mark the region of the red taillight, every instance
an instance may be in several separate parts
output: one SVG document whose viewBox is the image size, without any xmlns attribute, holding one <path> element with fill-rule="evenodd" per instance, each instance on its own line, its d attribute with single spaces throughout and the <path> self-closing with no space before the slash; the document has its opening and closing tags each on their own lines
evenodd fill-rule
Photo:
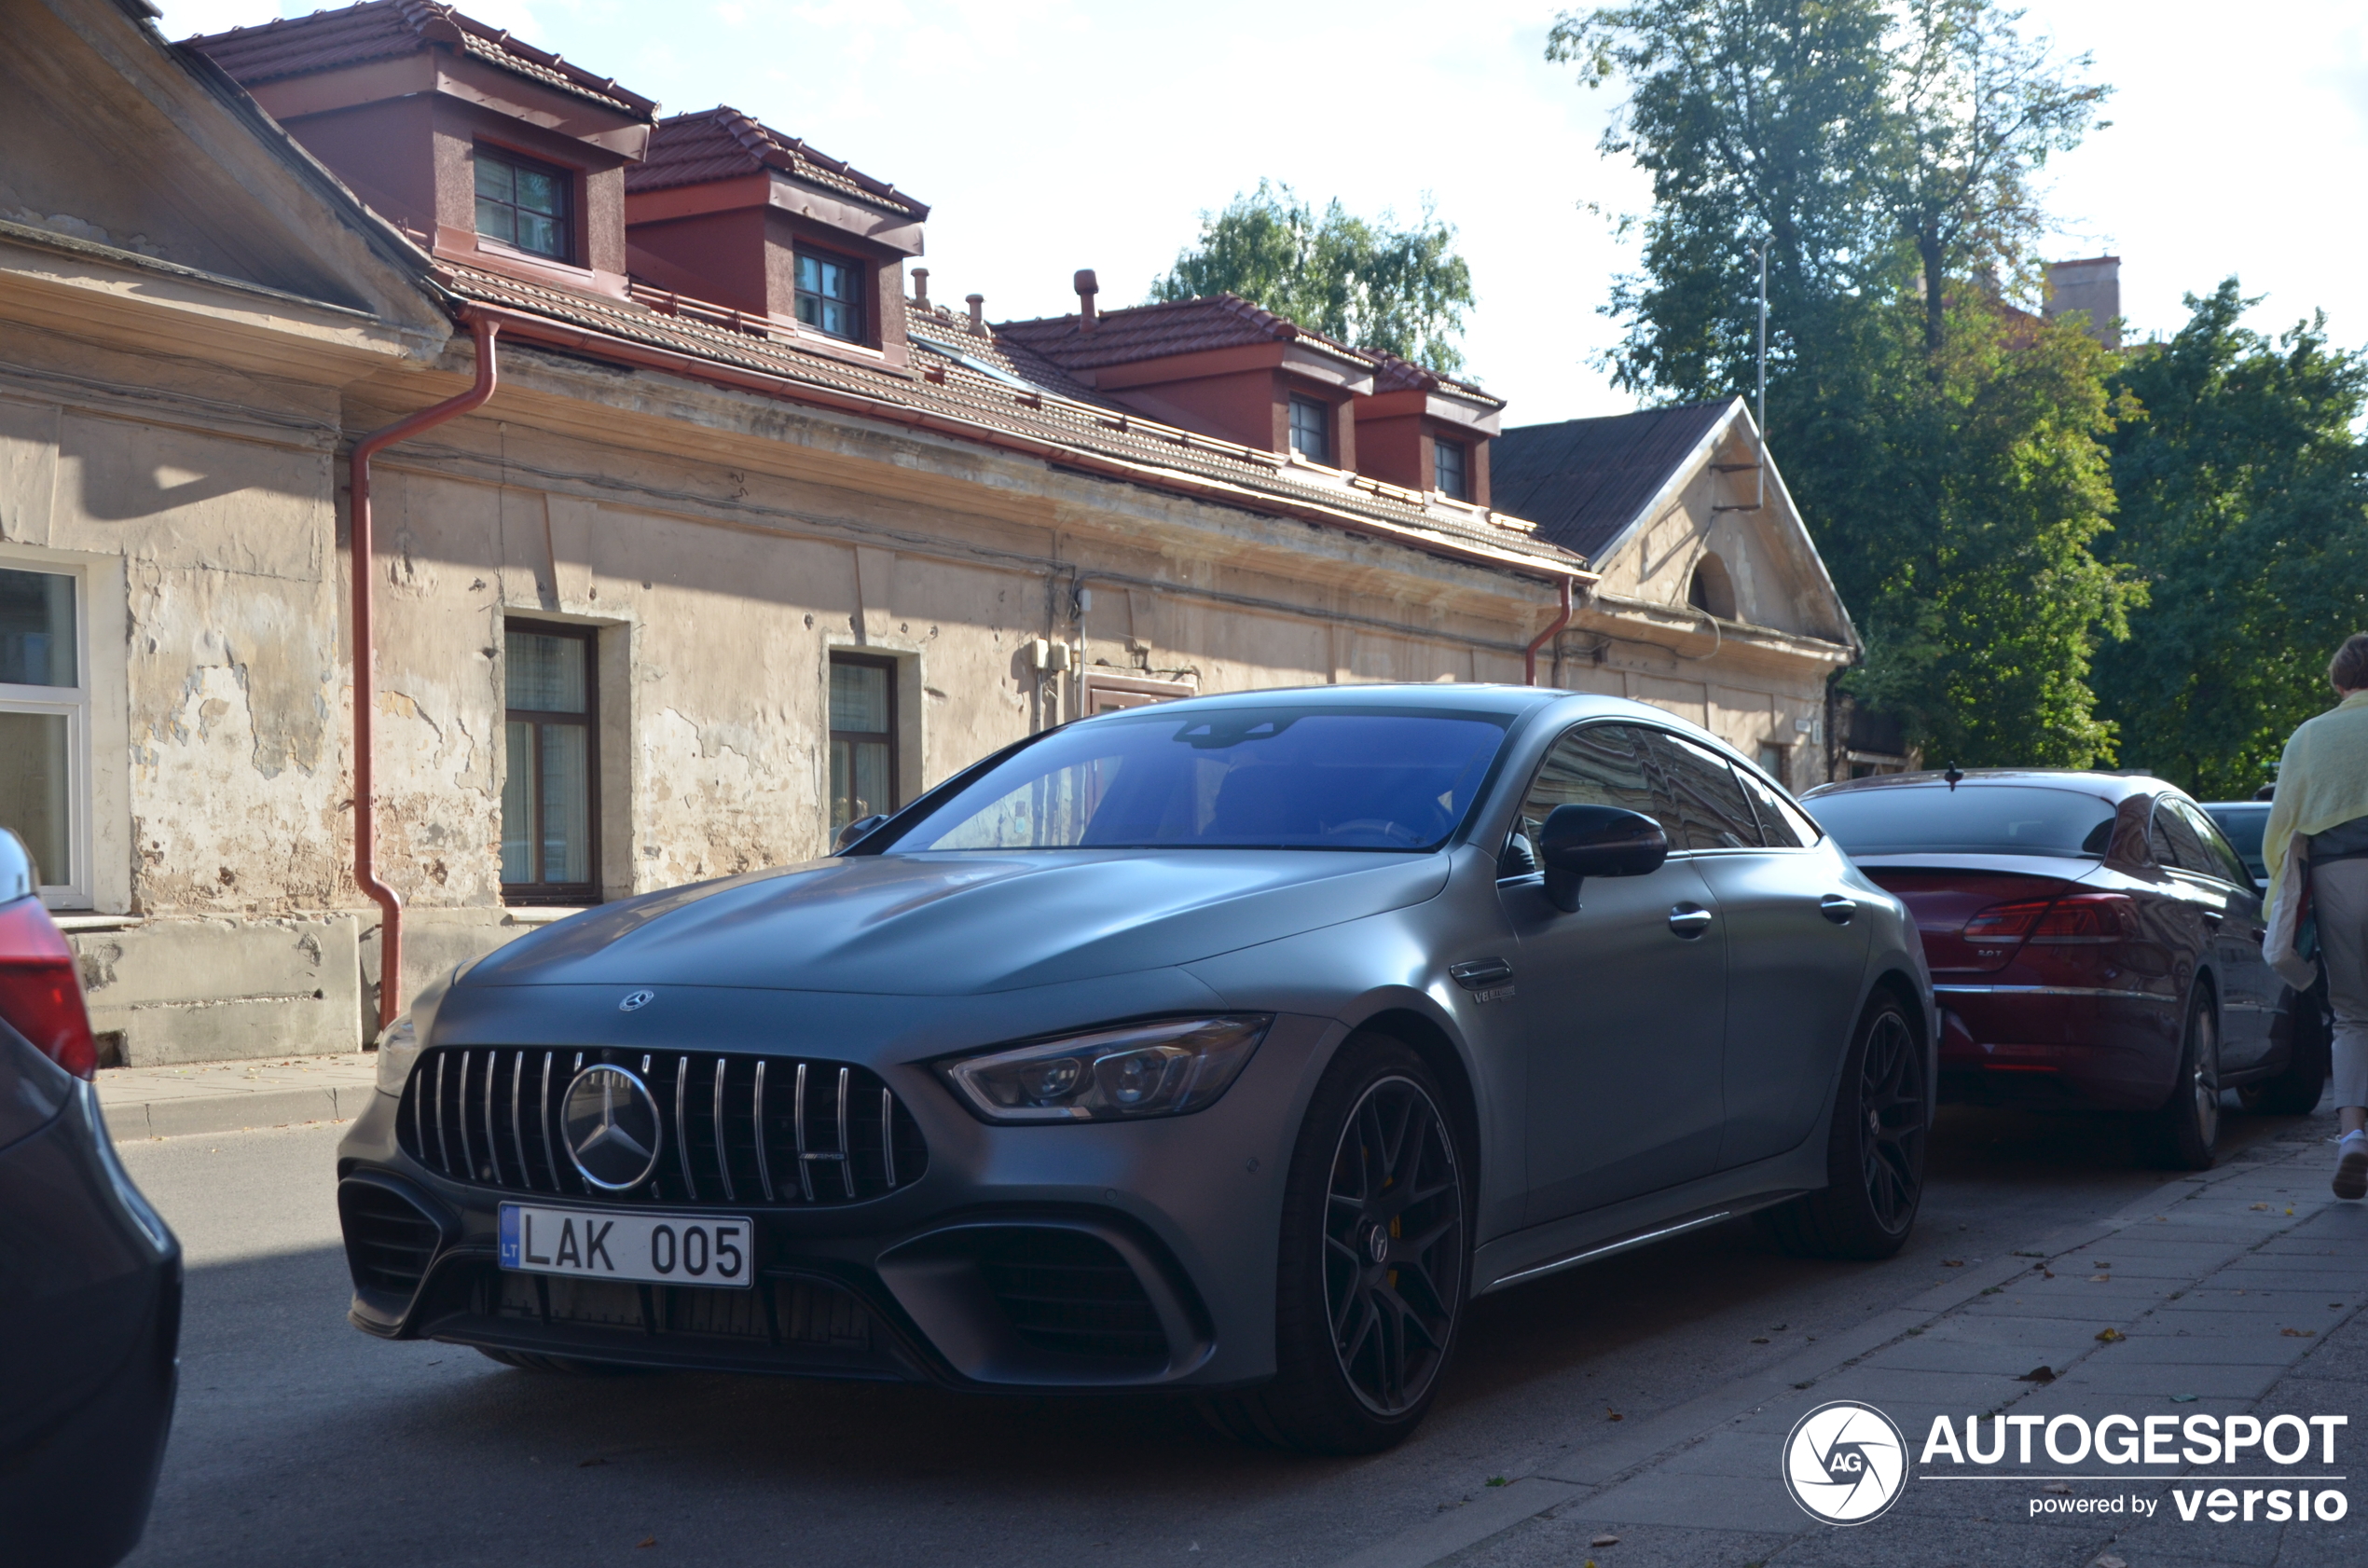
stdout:
<svg viewBox="0 0 2368 1568">
<path fill-rule="evenodd" d="M 64 1069 L 89 1080 L 96 1069 L 96 1050 L 73 954 L 37 899 L 27 897 L 0 907 L 0 1016 Z"/>
<path fill-rule="evenodd" d="M 2135 901 L 2127 895 L 2113 893 L 2081 893 L 2051 900 L 2031 901 L 1989 906 L 1968 920 L 1963 932 L 1966 942 L 1989 943 L 2022 941 L 2037 943 L 2105 943 L 2127 940 L 2137 932 Z"/>
</svg>

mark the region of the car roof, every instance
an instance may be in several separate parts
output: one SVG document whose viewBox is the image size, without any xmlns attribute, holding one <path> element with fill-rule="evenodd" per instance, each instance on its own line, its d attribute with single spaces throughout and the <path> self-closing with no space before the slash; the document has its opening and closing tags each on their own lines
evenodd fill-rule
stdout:
<svg viewBox="0 0 2368 1568">
<path fill-rule="evenodd" d="M 1529 714 L 1563 699 L 1591 696 L 1557 689 L 1504 684 L 1440 681 L 1332 684 L 1268 688 L 1196 696 L 1150 705 L 1162 712 L 1186 713 L 1297 704 L 1328 708 L 1420 708 L 1480 713 L 1508 718 Z M 1631 711 L 1663 719 L 1671 717 L 1664 711 L 1614 697 L 1590 697 L 1608 710 Z M 1119 710 L 1121 714 L 1142 715 L 1146 708 Z M 1103 714 L 1080 722 L 1088 722 L 1120 714 Z"/>
<path fill-rule="evenodd" d="M 2045 768 L 1982 768 L 1961 771 L 1954 787 L 2014 786 L 2075 790 L 2118 803 L 2135 796 L 2182 792 L 2167 781 L 2149 774 Z M 1802 800 L 1871 789 L 1949 788 L 1948 774 L 1929 770 L 1838 781 L 1803 792 Z"/>
</svg>

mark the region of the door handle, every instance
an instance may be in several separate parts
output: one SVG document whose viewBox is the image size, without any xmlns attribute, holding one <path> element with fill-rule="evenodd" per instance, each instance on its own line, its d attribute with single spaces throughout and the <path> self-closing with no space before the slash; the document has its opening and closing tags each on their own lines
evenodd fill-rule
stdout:
<svg viewBox="0 0 2368 1568">
<path fill-rule="evenodd" d="M 1821 899 L 1819 907 L 1821 915 L 1837 925 L 1846 925 L 1851 922 L 1858 906 L 1856 901 L 1838 894 L 1829 894 Z"/>
<path fill-rule="evenodd" d="M 1682 903 L 1673 907 L 1668 918 L 1669 928 L 1679 937 L 1688 939 L 1698 938 L 1710 928 L 1715 917 L 1712 911 L 1689 903 Z"/>
</svg>

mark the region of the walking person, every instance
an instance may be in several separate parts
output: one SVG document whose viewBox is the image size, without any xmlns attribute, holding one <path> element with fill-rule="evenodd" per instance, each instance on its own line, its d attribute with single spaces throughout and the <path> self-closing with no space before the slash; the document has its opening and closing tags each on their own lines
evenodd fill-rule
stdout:
<svg viewBox="0 0 2368 1568">
<path fill-rule="evenodd" d="M 2300 724 L 2285 746 L 2263 846 L 2274 911 L 2292 904 L 2299 889 L 2287 887 L 2288 878 L 2306 873 L 2317 926 L 2319 960 L 2326 966 L 2334 1017 L 2333 1078 L 2340 1124 L 2334 1193 L 2346 1201 L 2368 1196 L 2368 632 L 2348 637 L 2331 660 L 2329 678 L 2340 700 L 2335 708 Z M 2292 941 L 2291 924 L 2272 916 L 2270 944 Z"/>
</svg>

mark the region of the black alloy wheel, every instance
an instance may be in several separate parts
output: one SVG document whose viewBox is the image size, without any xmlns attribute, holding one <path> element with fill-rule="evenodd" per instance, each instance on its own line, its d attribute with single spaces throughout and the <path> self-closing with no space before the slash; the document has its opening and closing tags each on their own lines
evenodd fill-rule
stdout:
<svg viewBox="0 0 2368 1568">
<path fill-rule="evenodd" d="M 1465 1251 L 1462 1184 L 1447 1124 L 1429 1094 L 1410 1078 L 1392 1076 L 1369 1087 L 1350 1116 L 1334 1154 L 1325 1225 L 1325 1298 L 1339 1367 L 1361 1403 L 1379 1416 L 1400 1415 L 1424 1398 L 1444 1362 L 1462 1300 Z"/>
<path fill-rule="evenodd" d="M 1412 1051 L 1394 1038 L 1355 1036 L 1342 1046 L 1314 1095 L 1287 1180 L 1278 1255 L 1275 1379 L 1252 1392 L 1210 1399 L 1203 1409 L 1219 1427 L 1238 1438 L 1315 1452 L 1365 1454 L 1392 1447 L 1414 1429 L 1435 1398 L 1456 1341 L 1467 1292 L 1472 1198 L 1459 1134 L 1434 1077 Z"/>
<path fill-rule="evenodd" d="M 2150 1118 L 2157 1162 L 2172 1170 L 2204 1170 L 2215 1163 L 2220 1123 L 2219 1027 L 2214 997 L 2208 984 L 2198 983 L 2191 996 L 2177 1075 L 2166 1104 Z"/>
<path fill-rule="evenodd" d="M 1832 1114 L 1826 1189 L 1761 1213 L 1759 1221 L 1783 1249 L 1797 1256 L 1876 1260 L 1894 1255 L 1907 1241 L 1921 1204 L 1931 1111 L 1926 1049 L 1902 1002 L 1886 991 L 1871 1000 L 1852 1039 Z"/>
</svg>

